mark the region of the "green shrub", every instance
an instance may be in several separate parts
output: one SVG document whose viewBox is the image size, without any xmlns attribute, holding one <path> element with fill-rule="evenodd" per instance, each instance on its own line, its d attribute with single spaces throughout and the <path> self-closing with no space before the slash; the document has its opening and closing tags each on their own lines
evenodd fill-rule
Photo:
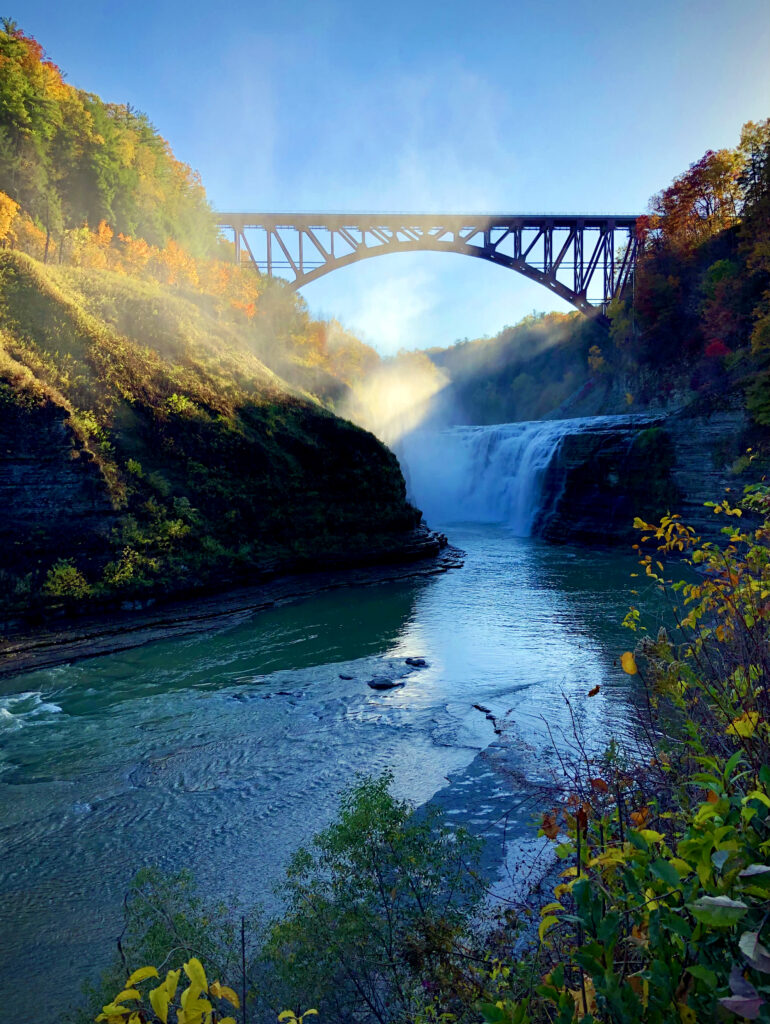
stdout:
<svg viewBox="0 0 770 1024">
<path fill-rule="evenodd" d="M 275 1005 L 317 1005 L 323 1019 L 371 1021 L 409 1019 L 425 1004 L 427 995 L 457 973 L 469 920 L 482 892 L 472 869 L 480 848 L 463 829 L 451 831 L 436 812 L 418 816 L 407 802 L 396 800 L 389 791 L 393 776 L 386 774 L 379 778 L 365 779 L 344 795 L 338 819 L 315 838 L 310 849 L 300 849 L 292 859 L 282 891 L 288 910 L 270 931 L 264 955 L 277 991 L 272 1000 Z"/>
<path fill-rule="evenodd" d="M 194 401 L 185 395 L 174 393 L 166 399 L 165 405 L 169 412 L 179 415 L 196 411 L 197 407 Z"/>
<path fill-rule="evenodd" d="M 78 600 L 82 600 L 89 596 L 92 589 L 84 575 L 77 568 L 72 559 L 58 559 L 48 571 L 42 589 L 44 594 L 53 597 Z"/>
</svg>

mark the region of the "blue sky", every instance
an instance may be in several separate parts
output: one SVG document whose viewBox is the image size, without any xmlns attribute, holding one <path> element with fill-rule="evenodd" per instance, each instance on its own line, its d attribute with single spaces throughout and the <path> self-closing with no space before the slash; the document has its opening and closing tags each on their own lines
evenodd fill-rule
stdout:
<svg viewBox="0 0 770 1024">
<path fill-rule="evenodd" d="M 27 0 L 5 12 L 38 39 L 74 84 L 145 111 L 179 156 L 199 170 L 215 208 L 263 210 L 566 212 L 635 212 L 707 149 L 735 145 L 743 121 L 770 116 L 770 6 L 766 0 L 615 0 L 539 0 L 354 3 L 348 0 L 283 3 L 125 2 Z M 303 292 L 312 312 L 336 316 L 384 352 L 490 334 L 534 309 L 568 308 L 544 289 L 509 271 L 453 254 L 408 254 L 365 261 L 310 284 Z"/>
</svg>

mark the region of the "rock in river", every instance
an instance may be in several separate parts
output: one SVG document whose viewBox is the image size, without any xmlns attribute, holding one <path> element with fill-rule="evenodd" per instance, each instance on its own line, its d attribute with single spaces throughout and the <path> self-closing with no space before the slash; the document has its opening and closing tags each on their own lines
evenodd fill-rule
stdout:
<svg viewBox="0 0 770 1024">
<path fill-rule="evenodd" d="M 367 685 L 371 688 L 377 690 L 387 690 L 399 687 L 404 685 L 404 680 L 392 679 L 386 676 L 377 676 L 369 680 Z"/>
</svg>

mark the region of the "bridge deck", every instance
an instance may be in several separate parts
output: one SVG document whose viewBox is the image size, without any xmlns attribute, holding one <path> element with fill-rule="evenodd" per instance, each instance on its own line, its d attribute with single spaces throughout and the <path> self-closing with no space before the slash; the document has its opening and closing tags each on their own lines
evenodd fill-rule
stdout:
<svg viewBox="0 0 770 1024">
<path fill-rule="evenodd" d="M 478 225 L 484 228 L 536 228 L 545 225 L 556 228 L 602 228 L 612 224 L 617 228 L 634 228 L 639 215 L 627 214 L 565 214 L 561 213 L 533 214 L 439 213 L 434 214 L 414 213 L 347 213 L 333 212 L 325 213 L 303 212 L 219 212 L 214 215 L 220 225 L 242 229 L 246 227 L 287 228 L 338 228 L 355 226 L 368 228 L 383 227 L 398 228 L 406 224 L 423 228 L 444 227 L 449 231 Z"/>
</svg>

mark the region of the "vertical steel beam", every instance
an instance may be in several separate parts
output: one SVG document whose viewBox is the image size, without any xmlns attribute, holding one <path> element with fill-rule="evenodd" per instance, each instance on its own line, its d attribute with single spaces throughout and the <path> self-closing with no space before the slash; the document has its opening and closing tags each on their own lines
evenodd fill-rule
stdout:
<svg viewBox="0 0 770 1024">
<path fill-rule="evenodd" d="M 553 263 L 553 225 L 552 221 L 546 221 L 543 227 L 543 271 L 546 276 L 550 276 Z"/>
<path fill-rule="evenodd" d="M 604 231 L 605 240 L 604 249 L 604 293 L 602 307 L 605 312 L 607 305 L 614 295 L 614 265 L 615 261 L 614 242 L 614 221 L 608 221 Z"/>
</svg>

